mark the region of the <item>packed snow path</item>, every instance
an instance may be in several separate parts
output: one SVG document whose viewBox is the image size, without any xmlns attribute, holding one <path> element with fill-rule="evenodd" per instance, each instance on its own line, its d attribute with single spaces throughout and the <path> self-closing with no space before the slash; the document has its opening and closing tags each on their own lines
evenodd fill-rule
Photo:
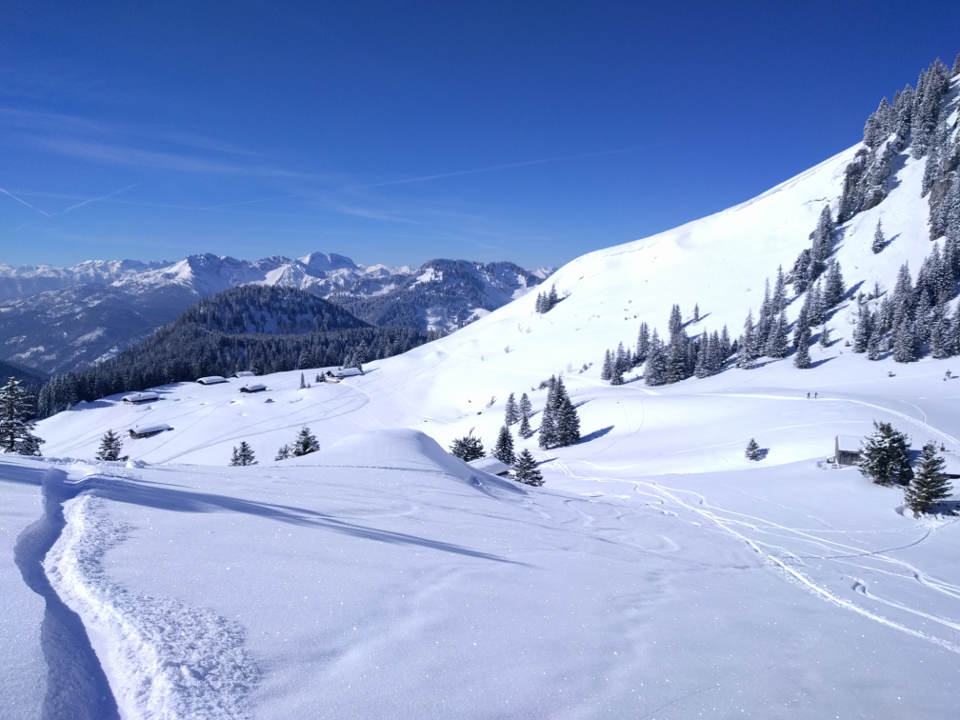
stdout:
<svg viewBox="0 0 960 720">
<path fill-rule="evenodd" d="M 59 537 L 65 525 L 62 503 L 77 493 L 80 488 L 67 483 L 65 471 L 53 468 L 47 471 L 42 477 L 42 516 L 21 533 L 14 547 L 15 561 L 27 586 L 45 600 L 45 612 L 39 631 L 41 648 L 47 665 L 46 691 L 41 716 L 45 720 L 109 720 L 119 717 L 115 700 L 79 616 L 65 604 L 51 585 L 42 566 L 43 559 Z"/>
</svg>

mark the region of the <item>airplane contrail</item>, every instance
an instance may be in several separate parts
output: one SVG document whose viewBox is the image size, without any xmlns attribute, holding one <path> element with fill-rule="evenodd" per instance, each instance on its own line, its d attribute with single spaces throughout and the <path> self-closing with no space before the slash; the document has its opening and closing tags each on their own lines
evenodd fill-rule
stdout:
<svg viewBox="0 0 960 720">
<path fill-rule="evenodd" d="M 572 160 L 631 152 L 651 147 L 647 145 L 637 145 L 613 149 L 557 156 L 469 169 L 399 179 L 354 186 L 360 188 L 370 188 L 423 182 L 454 177 L 478 174 L 516 168 L 540 165 L 566 160 Z"/>
<path fill-rule="evenodd" d="M 0 193 L 9 197 L 15 201 L 46 217 L 51 217 L 51 214 L 36 207 L 3 188 L 0 188 Z"/>
<path fill-rule="evenodd" d="M 74 210 L 92 203 L 107 200 L 137 187 L 141 184 L 139 182 L 101 196 L 85 199 L 66 208 L 60 214 L 66 214 Z"/>
</svg>

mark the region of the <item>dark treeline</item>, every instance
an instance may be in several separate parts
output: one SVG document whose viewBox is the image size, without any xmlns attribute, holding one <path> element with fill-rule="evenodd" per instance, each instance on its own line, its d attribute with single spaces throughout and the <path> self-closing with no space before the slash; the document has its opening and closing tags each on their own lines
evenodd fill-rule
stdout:
<svg viewBox="0 0 960 720">
<path fill-rule="evenodd" d="M 339 365 L 347 358 L 362 358 L 361 362 L 384 358 L 404 352 L 428 341 L 428 334 L 409 328 L 357 328 L 296 335 L 231 335 L 186 324 L 163 327 L 141 344 L 86 370 L 55 377 L 42 388 L 38 401 L 38 415 L 45 417 L 60 411 L 81 400 L 89 401 L 115 393 L 137 390 L 169 382 L 190 381 L 205 375 L 228 375 L 240 370 L 252 369 L 261 374 L 305 368 Z"/>
<path fill-rule="evenodd" d="M 350 328 L 368 327 L 368 323 L 364 322 L 337 305 L 298 289 L 280 286 L 244 285 L 217 294 L 205 299 L 183 312 L 178 318 L 178 322 L 189 323 L 211 330 L 227 333 L 303 334 Z"/>
</svg>

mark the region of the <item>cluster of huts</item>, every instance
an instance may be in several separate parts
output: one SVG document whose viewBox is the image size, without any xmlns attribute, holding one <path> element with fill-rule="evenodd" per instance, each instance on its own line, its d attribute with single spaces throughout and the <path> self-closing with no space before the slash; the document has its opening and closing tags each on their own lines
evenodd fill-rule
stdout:
<svg viewBox="0 0 960 720">
<path fill-rule="evenodd" d="M 165 431 L 173 429 L 169 425 L 161 424 L 143 425 L 130 428 L 128 432 L 130 437 L 138 439 L 152 436 Z M 161 395 L 155 391 L 131 392 L 121 398 L 125 404 L 144 404 L 162 400 Z M 364 374 L 362 368 L 341 368 L 334 370 L 329 370 L 322 375 L 325 382 L 337 383 L 345 378 Z M 210 375 L 197 378 L 196 383 L 207 386 L 221 384 L 229 382 L 229 378 L 219 375 Z M 257 382 L 246 382 L 238 389 L 242 393 L 256 393 L 266 391 L 267 385 Z M 257 377 L 253 371 L 237 371 L 233 377 L 240 379 Z"/>
</svg>

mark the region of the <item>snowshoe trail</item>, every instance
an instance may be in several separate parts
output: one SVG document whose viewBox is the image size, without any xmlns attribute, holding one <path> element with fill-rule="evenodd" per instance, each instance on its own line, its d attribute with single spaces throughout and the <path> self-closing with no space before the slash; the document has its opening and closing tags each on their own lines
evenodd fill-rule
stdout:
<svg viewBox="0 0 960 720">
<path fill-rule="evenodd" d="M 64 601 L 51 584 L 44 570 L 43 559 L 59 538 L 65 526 L 63 503 L 79 490 L 65 482 L 66 473 L 57 469 L 49 469 L 42 479 L 43 515 L 20 533 L 14 549 L 15 561 L 26 585 L 45 600 L 45 610 L 40 631 L 40 643 L 49 674 L 41 716 L 46 720 L 106 720 L 119 719 L 117 705 L 100 663 L 92 647 L 81 618 Z"/>
<path fill-rule="evenodd" d="M 91 494 L 82 494 L 65 508 L 66 526 L 44 562 L 51 585 L 75 609 L 88 628 L 102 656 L 122 716 L 170 720 L 197 719 L 250 718 L 249 696 L 260 680 L 262 671 L 244 647 L 245 636 L 242 627 L 209 609 L 189 607 L 174 599 L 137 595 L 109 578 L 102 567 L 105 554 L 134 530 L 107 517 L 104 506 L 108 502 Z"/>
</svg>

